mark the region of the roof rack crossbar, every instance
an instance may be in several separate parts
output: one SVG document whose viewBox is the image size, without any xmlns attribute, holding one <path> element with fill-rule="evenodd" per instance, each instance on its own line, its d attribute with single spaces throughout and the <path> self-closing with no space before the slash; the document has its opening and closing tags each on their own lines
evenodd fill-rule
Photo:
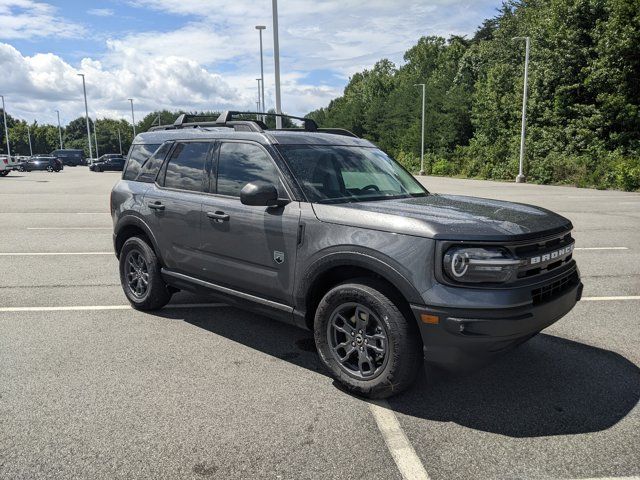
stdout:
<svg viewBox="0 0 640 480">
<path fill-rule="evenodd" d="M 255 115 L 257 119 L 261 116 L 263 116 L 286 118 L 302 121 L 304 130 L 312 132 L 318 131 L 318 125 L 313 119 L 283 114 L 274 113 L 252 112 L 229 111 L 225 111 L 220 114 L 217 120 L 218 123 L 225 124 L 228 122 L 233 121 L 234 116 L 243 115 Z"/>
</svg>

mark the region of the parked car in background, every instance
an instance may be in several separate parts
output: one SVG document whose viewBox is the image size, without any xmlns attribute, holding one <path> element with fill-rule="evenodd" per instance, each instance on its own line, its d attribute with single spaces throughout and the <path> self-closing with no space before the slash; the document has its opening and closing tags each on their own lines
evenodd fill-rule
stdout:
<svg viewBox="0 0 640 480">
<path fill-rule="evenodd" d="M 18 164 L 17 169 L 22 172 L 29 172 L 38 170 L 42 171 L 57 172 L 62 171 L 64 167 L 62 161 L 52 156 L 34 156 L 29 159 Z"/>
<path fill-rule="evenodd" d="M 86 159 L 85 161 L 84 151 L 80 149 L 61 149 L 57 150 L 54 150 L 50 155 L 57 158 L 61 161 L 63 165 L 70 166 L 86 165 Z"/>
<path fill-rule="evenodd" d="M 0 178 L 8 175 L 10 171 L 15 170 L 17 165 L 17 161 L 16 161 L 15 157 L 10 157 L 7 155 L 0 155 Z"/>
<path fill-rule="evenodd" d="M 89 166 L 89 170 L 97 172 L 110 171 L 123 171 L 125 161 L 121 154 L 105 154 L 100 157 L 94 162 Z"/>
</svg>

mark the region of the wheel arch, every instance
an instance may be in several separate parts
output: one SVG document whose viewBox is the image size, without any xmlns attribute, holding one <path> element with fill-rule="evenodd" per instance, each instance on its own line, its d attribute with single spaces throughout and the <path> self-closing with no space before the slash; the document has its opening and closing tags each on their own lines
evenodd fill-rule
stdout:
<svg viewBox="0 0 640 480">
<path fill-rule="evenodd" d="M 117 259 L 119 258 L 122 247 L 127 239 L 137 235 L 141 235 L 147 239 L 151 247 L 162 265 L 162 258 L 156 239 L 147 223 L 137 215 L 126 215 L 120 219 L 114 231 L 114 247 Z"/>
<path fill-rule="evenodd" d="M 411 283 L 388 259 L 382 258 L 378 252 L 369 252 L 364 250 L 344 252 L 332 252 L 313 262 L 305 272 L 297 290 L 297 305 L 301 315 L 301 322 L 305 324 L 307 328 L 313 329 L 315 312 L 318 304 L 324 295 L 333 287 L 350 279 L 367 278 L 374 278 L 381 282 L 387 288 L 386 292 L 398 306 L 402 312 L 409 319 L 413 318 L 410 307 L 411 303 L 422 303 L 420 294 Z"/>
</svg>

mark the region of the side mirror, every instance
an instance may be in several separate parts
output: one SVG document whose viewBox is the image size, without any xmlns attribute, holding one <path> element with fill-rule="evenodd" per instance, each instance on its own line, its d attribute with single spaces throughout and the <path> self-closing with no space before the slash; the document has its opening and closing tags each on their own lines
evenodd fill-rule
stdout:
<svg viewBox="0 0 640 480">
<path fill-rule="evenodd" d="M 262 181 L 256 181 L 245 184 L 240 193 L 241 204 L 253 206 L 264 206 L 271 207 L 280 206 L 286 203 L 278 199 L 278 192 L 276 187 L 270 183 Z"/>
</svg>

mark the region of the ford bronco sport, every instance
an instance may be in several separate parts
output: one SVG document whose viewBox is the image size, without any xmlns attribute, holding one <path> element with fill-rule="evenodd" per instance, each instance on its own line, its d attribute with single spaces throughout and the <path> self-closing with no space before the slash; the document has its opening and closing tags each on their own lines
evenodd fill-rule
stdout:
<svg viewBox="0 0 640 480">
<path fill-rule="evenodd" d="M 340 129 L 320 129 L 308 118 L 300 129 L 269 130 L 260 120 L 247 120 L 247 114 L 226 111 L 215 122 L 180 116 L 173 125 L 159 127 L 135 137 L 122 178 L 113 189 L 111 197 L 115 253 L 119 259 L 122 288 L 134 308 L 145 310 L 161 309 L 178 289 L 209 293 L 227 302 L 313 331 L 319 356 L 333 376 L 353 392 L 370 397 L 388 397 L 410 386 L 424 360 L 445 367 L 455 367 L 492 356 L 520 344 L 568 313 L 580 298 L 582 286 L 573 253 L 572 224 L 565 218 L 540 207 L 471 197 L 432 194 L 392 159 L 369 142 Z"/>
</svg>

